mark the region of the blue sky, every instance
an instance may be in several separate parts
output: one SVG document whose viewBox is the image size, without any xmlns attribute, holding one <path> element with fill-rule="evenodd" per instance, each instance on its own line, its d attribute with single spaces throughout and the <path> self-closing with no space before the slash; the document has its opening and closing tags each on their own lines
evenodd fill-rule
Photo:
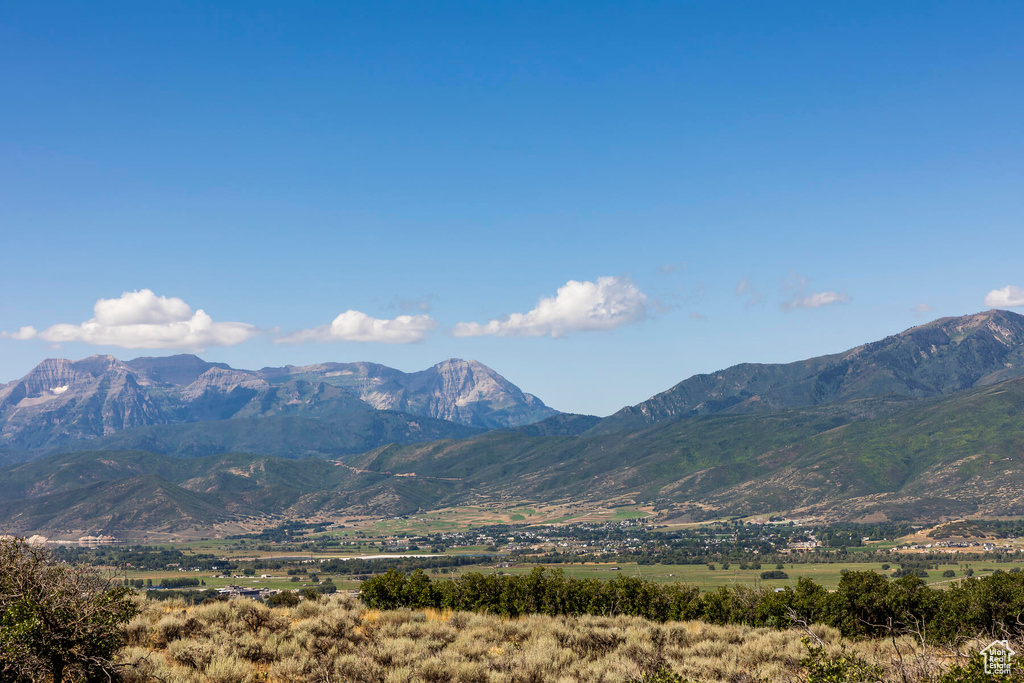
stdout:
<svg viewBox="0 0 1024 683">
<path fill-rule="evenodd" d="M 337 3 L 38 3 L 6 4 L 0 29 L 0 381 L 16 379 L 45 357 L 162 355 L 186 350 L 240 367 L 367 359 L 414 371 L 449 357 L 475 358 L 560 410 L 605 414 L 646 398 L 688 376 L 746 361 L 781 362 L 842 350 L 938 317 L 1024 304 L 1023 284 L 1024 6 L 1019 3 Z"/>
</svg>

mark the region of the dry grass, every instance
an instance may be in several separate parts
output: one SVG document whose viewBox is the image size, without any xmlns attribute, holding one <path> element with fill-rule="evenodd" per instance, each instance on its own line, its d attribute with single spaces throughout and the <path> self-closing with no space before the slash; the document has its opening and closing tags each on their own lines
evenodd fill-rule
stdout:
<svg viewBox="0 0 1024 683">
<path fill-rule="evenodd" d="M 625 683 L 666 668 L 694 681 L 795 683 L 807 678 L 800 662 L 807 654 L 800 632 L 686 622 L 660 624 L 633 617 L 551 617 L 535 615 L 513 620 L 480 614 L 432 610 L 422 612 L 369 610 L 350 598 L 336 596 L 327 601 L 271 610 L 248 599 L 193 607 L 172 603 L 145 603 L 144 611 L 128 625 L 128 644 L 121 653 L 129 683 L 164 681 L 168 683 L 331 682 L 528 683 Z M 814 626 L 814 634 L 831 654 L 846 651 L 884 669 L 886 681 L 920 681 L 947 661 L 948 653 L 932 652 L 907 636 L 897 641 L 844 641 L 835 629 Z"/>
</svg>

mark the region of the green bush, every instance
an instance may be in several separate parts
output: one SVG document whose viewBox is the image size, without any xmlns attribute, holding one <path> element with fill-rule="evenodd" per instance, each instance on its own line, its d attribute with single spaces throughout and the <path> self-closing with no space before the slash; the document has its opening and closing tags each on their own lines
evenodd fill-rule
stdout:
<svg viewBox="0 0 1024 683">
<path fill-rule="evenodd" d="M 764 580 L 781 579 L 788 579 L 789 577 L 787 573 L 783 571 L 777 569 L 775 570 L 771 570 L 765 571 L 760 573 L 760 578 Z"/>
<path fill-rule="evenodd" d="M 269 606 L 274 607 L 282 606 L 287 607 L 295 606 L 300 602 L 300 598 L 298 594 L 289 590 L 284 590 L 279 593 L 269 596 L 266 601 Z"/>
<path fill-rule="evenodd" d="M 929 638 L 945 642 L 964 634 L 1024 633 L 1016 615 L 1024 613 L 1024 574 L 999 573 L 983 579 L 970 578 L 945 590 L 930 589 L 921 578 L 912 574 L 895 580 L 871 571 L 850 571 L 842 574 L 836 591 L 830 592 L 806 577 L 799 578 L 796 587 L 778 591 L 768 588 L 755 589 L 744 585 L 726 586 L 702 595 L 695 586 L 677 583 L 661 584 L 626 575 L 610 580 L 567 578 L 562 571 L 537 568 L 525 576 L 466 574 L 454 580 L 432 579 L 420 569 L 408 576 L 393 569 L 362 583 L 361 601 L 375 609 L 428 608 L 486 612 L 511 617 L 535 613 L 553 615 L 617 615 L 638 616 L 657 621 L 700 619 L 715 624 L 738 624 L 781 628 L 791 625 L 793 616 L 800 621 L 834 626 L 846 637 L 890 635 L 891 630 L 906 631 L 912 624 L 924 624 Z M 781 569 L 762 572 L 762 578 L 780 578 Z"/>
<path fill-rule="evenodd" d="M 866 681 L 876 681 L 880 679 L 883 672 L 877 667 L 871 665 L 861 657 L 847 652 L 845 646 L 839 654 L 827 655 L 823 646 L 816 644 L 805 638 L 803 642 L 808 650 L 808 655 L 800 662 L 807 672 L 807 683 L 860 683 Z"/>
</svg>

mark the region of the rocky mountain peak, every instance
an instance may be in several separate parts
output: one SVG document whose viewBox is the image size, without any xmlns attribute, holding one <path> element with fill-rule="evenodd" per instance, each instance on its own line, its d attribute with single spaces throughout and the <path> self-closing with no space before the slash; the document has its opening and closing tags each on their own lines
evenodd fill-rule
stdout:
<svg viewBox="0 0 1024 683">
<path fill-rule="evenodd" d="M 238 388 L 253 390 L 261 390 L 269 388 L 269 382 L 252 372 L 214 366 L 209 368 L 193 381 L 181 389 L 181 397 L 187 401 L 192 401 L 210 392 L 219 393 L 228 393 Z"/>
<path fill-rule="evenodd" d="M 1024 327 L 1024 316 L 1010 311 L 999 309 L 990 310 L 962 316 L 940 318 L 924 324 L 910 328 L 896 336 L 911 336 L 927 330 L 942 330 L 954 336 L 974 334 L 982 330 L 996 331 L 1001 330 L 1019 333 Z"/>
<path fill-rule="evenodd" d="M 422 372 L 407 373 L 375 363 L 327 363 L 250 371 L 235 369 L 223 363 L 211 363 L 189 353 L 165 357 L 142 357 L 123 362 L 111 356 L 94 356 L 81 360 L 47 359 L 20 380 L 0 386 L 0 444 L 34 448 L 70 439 L 92 438 L 135 426 L 197 422 L 247 417 L 296 416 L 319 417 L 379 409 L 447 420 L 468 426 L 488 428 L 526 425 L 557 413 L 480 362 L 450 359 Z"/>
<path fill-rule="evenodd" d="M 192 354 L 179 354 L 165 357 L 139 357 L 124 363 L 148 382 L 156 384 L 167 384 L 177 386 L 185 386 L 197 380 L 200 376 L 211 368 L 230 369 L 227 364 L 208 362 Z"/>
<path fill-rule="evenodd" d="M 59 395 L 80 384 L 94 382 L 99 378 L 111 372 L 123 373 L 130 370 L 113 356 L 96 355 L 76 361 L 61 359 L 47 359 L 43 361 L 25 376 L 20 382 L 27 397 L 45 396 L 49 393 Z"/>
</svg>

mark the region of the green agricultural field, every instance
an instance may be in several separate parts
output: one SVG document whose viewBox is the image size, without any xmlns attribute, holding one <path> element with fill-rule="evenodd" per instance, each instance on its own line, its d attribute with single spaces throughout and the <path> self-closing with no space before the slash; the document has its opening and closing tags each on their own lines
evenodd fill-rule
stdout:
<svg viewBox="0 0 1024 683">
<path fill-rule="evenodd" d="M 610 521 L 621 521 L 639 519 L 644 519 L 652 514 L 635 507 L 630 507 L 628 508 L 616 508 L 610 518 Z"/>
</svg>

